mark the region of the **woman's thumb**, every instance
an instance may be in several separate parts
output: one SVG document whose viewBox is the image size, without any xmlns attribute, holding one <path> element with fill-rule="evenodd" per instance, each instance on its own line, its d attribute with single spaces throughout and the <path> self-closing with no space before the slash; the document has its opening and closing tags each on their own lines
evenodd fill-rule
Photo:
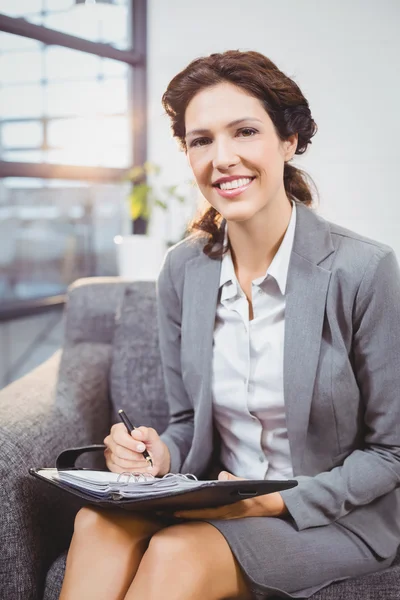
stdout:
<svg viewBox="0 0 400 600">
<path fill-rule="evenodd" d="M 144 426 L 141 426 L 136 429 L 136 431 L 139 431 L 142 435 L 141 439 L 145 444 L 149 444 L 154 443 L 157 438 L 158 438 L 158 434 L 157 433 L 153 428 Z"/>
<path fill-rule="evenodd" d="M 235 480 L 241 480 L 242 478 L 237 477 L 226 471 L 221 471 L 218 476 L 218 480 L 220 481 Z"/>
</svg>

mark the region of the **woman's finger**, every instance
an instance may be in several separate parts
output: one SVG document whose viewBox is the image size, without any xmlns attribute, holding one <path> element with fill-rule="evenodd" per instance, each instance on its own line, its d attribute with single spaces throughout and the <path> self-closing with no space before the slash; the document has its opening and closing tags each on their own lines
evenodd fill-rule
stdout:
<svg viewBox="0 0 400 600">
<path fill-rule="evenodd" d="M 113 443 L 124 447 L 133 451 L 144 451 L 142 450 L 138 450 L 138 446 L 141 447 L 140 445 L 144 445 L 141 439 L 134 439 L 127 431 L 124 425 L 121 427 L 117 424 L 112 427 L 110 436 Z M 136 435 L 136 430 L 132 433 Z"/>
<path fill-rule="evenodd" d="M 147 461 L 123 461 L 119 459 L 110 453 L 105 452 L 105 455 L 107 467 L 108 467 L 110 471 L 117 472 L 148 472 L 148 465 Z"/>
<path fill-rule="evenodd" d="M 131 444 L 133 442 L 132 438 L 129 442 L 129 435 L 128 438 L 128 442 L 123 439 L 124 443 L 120 443 L 111 436 L 107 436 L 103 442 L 111 449 L 111 451 L 115 454 L 121 458 L 135 460 L 144 451 L 145 447 L 141 442 L 134 442 L 133 447 L 127 447 L 127 443 Z"/>
<path fill-rule="evenodd" d="M 128 461 L 137 461 L 143 458 L 141 453 L 130 450 L 123 447 L 119 445 L 113 444 L 110 447 L 112 454 L 120 459 Z"/>
</svg>

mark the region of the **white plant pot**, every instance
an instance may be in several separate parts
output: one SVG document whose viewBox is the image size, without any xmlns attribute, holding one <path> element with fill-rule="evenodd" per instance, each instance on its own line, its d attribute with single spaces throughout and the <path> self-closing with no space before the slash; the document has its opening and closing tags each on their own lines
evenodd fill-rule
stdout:
<svg viewBox="0 0 400 600">
<path fill-rule="evenodd" d="M 115 236 L 114 240 L 116 247 L 118 272 L 122 278 L 134 281 L 155 281 L 158 277 L 165 254 L 167 249 L 166 242 L 160 238 L 147 235 L 138 235 Z"/>
</svg>

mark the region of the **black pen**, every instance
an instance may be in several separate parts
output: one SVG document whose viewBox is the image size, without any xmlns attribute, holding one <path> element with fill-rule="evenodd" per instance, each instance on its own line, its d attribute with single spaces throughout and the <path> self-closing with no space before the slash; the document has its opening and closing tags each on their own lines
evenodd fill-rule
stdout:
<svg viewBox="0 0 400 600">
<path fill-rule="evenodd" d="M 127 430 L 130 435 L 132 431 L 136 429 L 122 409 L 121 408 L 118 412 L 119 417 L 126 427 Z M 149 464 L 153 467 L 153 463 L 151 458 L 147 450 L 145 449 L 142 453 L 143 456 Z"/>
</svg>

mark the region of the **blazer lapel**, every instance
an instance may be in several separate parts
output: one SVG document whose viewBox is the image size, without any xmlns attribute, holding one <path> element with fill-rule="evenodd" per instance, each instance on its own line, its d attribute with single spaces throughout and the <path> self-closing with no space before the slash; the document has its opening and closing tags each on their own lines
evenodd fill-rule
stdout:
<svg viewBox="0 0 400 600">
<path fill-rule="evenodd" d="M 182 317 L 183 329 L 182 334 L 183 354 L 182 361 L 187 363 L 190 374 L 188 381 L 194 405 L 198 405 L 198 410 L 203 411 L 207 406 L 211 407 L 211 376 L 213 337 L 215 317 L 218 299 L 221 259 L 209 259 L 202 251 L 201 254 L 187 263 L 185 269 L 185 280 L 183 300 L 184 313 Z"/>
<path fill-rule="evenodd" d="M 318 265 L 334 251 L 328 224 L 307 207 L 297 204 L 297 213 L 295 237 L 289 266 L 286 293 L 284 356 L 284 393 L 287 425 L 294 475 L 301 474 L 311 404 L 316 373 L 319 357 L 327 294 L 331 272 Z"/>
</svg>

